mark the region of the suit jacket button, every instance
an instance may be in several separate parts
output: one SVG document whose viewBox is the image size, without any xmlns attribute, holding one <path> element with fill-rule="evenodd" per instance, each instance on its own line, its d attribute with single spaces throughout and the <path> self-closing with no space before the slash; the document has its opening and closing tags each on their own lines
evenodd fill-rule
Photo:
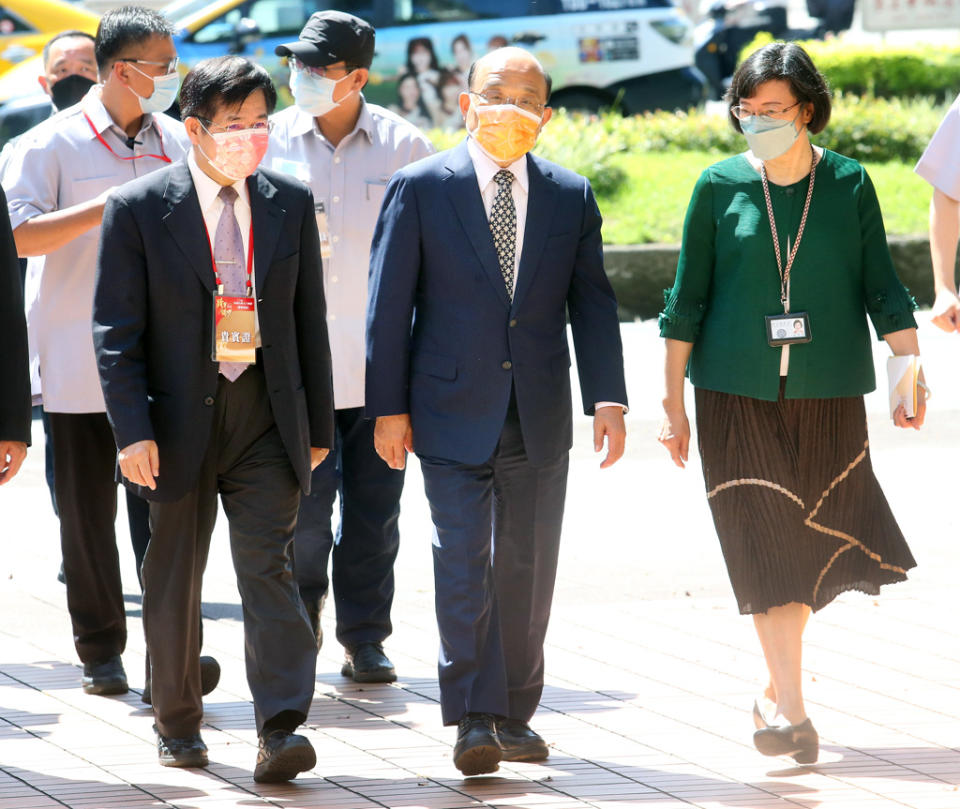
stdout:
<svg viewBox="0 0 960 809">
<path fill-rule="evenodd" d="M 508 370 L 512 368 L 512 364 L 511 361 L 504 361 L 501 366 L 504 370 Z"/>
<path fill-rule="evenodd" d="M 204 405 L 208 406 L 212 406 L 215 402 L 214 397 L 210 396 L 206 396 L 203 401 Z"/>
<path fill-rule="evenodd" d="M 511 319 L 509 322 L 509 327 L 512 328 L 516 327 L 518 323 L 518 319 Z"/>
</svg>

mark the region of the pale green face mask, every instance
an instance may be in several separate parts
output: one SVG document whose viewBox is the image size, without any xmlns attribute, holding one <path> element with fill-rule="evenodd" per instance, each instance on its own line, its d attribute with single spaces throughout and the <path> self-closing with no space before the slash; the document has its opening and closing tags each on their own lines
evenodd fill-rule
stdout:
<svg viewBox="0 0 960 809">
<path fill-rule="evenodd" d="M 754 115 L 740 121 L 741 128 L 751 152 L 759 159 L 765 161 L 775 159 L 788 151 L 799 136 L 801 130 L 796 129 L 795 124 L 800 114 L 800 109 L 792 120 L 780 120 L 761 115 Z"/>
</svg>

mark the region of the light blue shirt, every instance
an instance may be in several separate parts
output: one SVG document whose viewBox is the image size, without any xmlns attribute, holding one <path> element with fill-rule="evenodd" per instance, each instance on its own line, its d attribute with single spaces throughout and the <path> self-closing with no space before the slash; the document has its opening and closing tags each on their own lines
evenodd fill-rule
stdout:
<svg viewBox="0 0 960 809">
<path fill-rule="evenodd" d="M 364 403 L 365 373 L 365 327 L 370 246 L 388 181 L 395 171 L 435 152 L 433 145 L 416 127 L 383 107 L 363 102 L 356 126 L 335 148 L 321 133 L 314 118 L 293 105 L 273 115 L 274 127 L 263 166 L 295 176 L 311 187 L 317 206 L 322 205 L 326 218 L 317 216 L 322 240 L 326 237 L 330 255 L 323 259 L 324 292 L 326 297 L 328 333 L 332 357 L 335 409 L 363 407 Z"/>
<path fill-rule="evenodd" d="M 148 155 L 163 155 L 174 163 L 182 158 L 190 145 L 182 124 L 163 114 L 146 115 L 132 151 L 126 144 L 126 135 L 113 121 L 100 99 L 100 86 L 94 86 L 82 101 L 34 127 L 19 139 L 3 172 L 3 183 L 13 230 L 33 217 L 90 201 L 112 188 L 169 165 L 167 161 Z M 35 303 L 30 310 L 30 328 L 36 339 L 45 410 L 60 413 L 93 413 L 105 411 L 94 352 L 91 321 L 100 226 L 96 227 L 45 256 Z"/>
</svg>

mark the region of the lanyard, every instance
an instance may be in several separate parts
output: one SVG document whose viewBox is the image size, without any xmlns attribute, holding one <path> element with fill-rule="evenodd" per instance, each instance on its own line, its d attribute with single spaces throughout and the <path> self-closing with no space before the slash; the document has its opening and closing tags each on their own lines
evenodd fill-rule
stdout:
<svg viewBox="0 0 960 809">
<path fill-rule="evenodd" d="M 795 242 L 789 251 L 785 269 L 783 266 L 778 236 L 773 211 L 771 198 L 765 168 L 762 162 L 760 170 L 767 211 L 771 229 L 779 275 L 781 282 L 781 301 L 784 307 L 784 312 L 788 311 L 790 272 L 803 234 L 813 192 L 817 159 L 816 151 L 811 147 L 812 155 L 809 185 L 801 220 Z"/>
<path fill-rule="evenodd" d="M 136 160 L 145 157 L 150 157 L 162 160 L 167 163 L 172 163 L 171 159 L 165 155 L 162 142 L 162 131 L 158 126 L 157 131 L 160 139 L 161 151 L 161 155 L 152 154 L 148 154 L 129 156 L 122 156 L 117 154 L 114 150 L 98 131 L 87 113 L 82 112 L 97 139 L 109 152 L 119 159 L 124 160 Z"/>
<path fill-rule="evenodd" d="M 253 271 L 253 227 L 252 216 L 249 231 L 247 257 L 247 270 L 246 293 L 246 297 L 253 297 L 253 291 L 252 275 Z M 204 227 L 211 256 L 211 260 L 217 288 L 217 294 L 223 295 L 223 286 L 222 279 L 218 270 L 208 230 L 204 221 Z"/>
</svg>

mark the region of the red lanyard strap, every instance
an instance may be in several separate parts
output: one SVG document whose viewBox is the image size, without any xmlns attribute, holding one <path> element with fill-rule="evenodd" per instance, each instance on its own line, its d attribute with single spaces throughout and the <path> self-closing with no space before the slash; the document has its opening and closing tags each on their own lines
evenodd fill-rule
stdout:
<svg viewBox="0 0 960 809">
<path fill-rule="evenodd" d="M 146 154 L 130 156 L 119 156 L 97 130 L 94 124 L 86 112 L 82 112 L 97 139 L 109 152 L 119 159 L 124 160 L 136 160 L 145 157 L 149 157 L 161 160 L 167 163 L 172 163 L 171 159 L 164 153 L 162 141 L 162 131 L 158 126 L 157 130 L 161 146 L 161 155 L 151 154 Z"/>
<path fill-rule="evenodd" d="M 253 246 L 254 242 L 252 218 L 251 219 L 248 238 L 247 261 L 247 270 L 246 293 L 247 297 L 253 297 L 253 283 L 252 279 L 253 269 Z M 204 227 L 211 256 L 211 261 L 217 288 L 217 294 L 223 295 L 223 283 L 216 262 L 208 230 L 204 221 Z"/>
<path fill-rule="evenodd" d="M 781 281 L 781 299 L 785 313 L 788 308 L 790 273 L 805 227 L 813 191 L 817 158 L 816 152 L 811 146 L 812 156 L 809 184 L 801 220 L 796 239 L 787 259 L 786 268 L 783 267 L 780 246 L 772 206 L 772 202 L 764 165 L 762 161 L 760 170 L 764 195 L 773 239 L 778 270 Z"/>
</svg>

